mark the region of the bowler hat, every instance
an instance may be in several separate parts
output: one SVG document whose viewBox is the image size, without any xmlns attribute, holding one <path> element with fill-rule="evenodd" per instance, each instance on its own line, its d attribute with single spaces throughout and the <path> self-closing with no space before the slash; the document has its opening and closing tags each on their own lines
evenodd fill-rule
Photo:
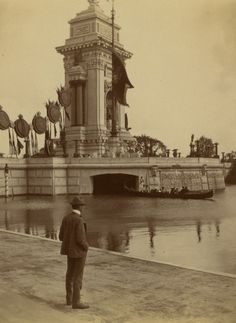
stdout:
<svg viewBox="0 0 236 323">
<path fill-rule="evenodd" d="M 72 201 L 71 202 L 72 207 L 80 206 L 85 205 L 85 202 L 79 197 L 74 197 Z"/>
</svg>

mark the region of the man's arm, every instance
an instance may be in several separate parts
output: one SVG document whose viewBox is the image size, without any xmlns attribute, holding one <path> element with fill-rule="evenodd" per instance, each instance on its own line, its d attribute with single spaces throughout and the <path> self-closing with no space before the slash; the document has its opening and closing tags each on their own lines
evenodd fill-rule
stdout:
<svg viewBox="0 0 236 323">
<path fill-rule="evenodd" d="M 59 240 L 62 241 L 63 241 L 64 235 L 64 219 L 63 219 L 60 229 L 59 236 Z"/>
<path fill-rule="evenodd" d="M 76 238 L 77 244 L 81 246 L 85 251 L 87 251 L 89 247 L 89 245 L 87 241 L 84 225 L 82 219 L 80 218 L 77 223 L 76 226 Z"/>
</svg>

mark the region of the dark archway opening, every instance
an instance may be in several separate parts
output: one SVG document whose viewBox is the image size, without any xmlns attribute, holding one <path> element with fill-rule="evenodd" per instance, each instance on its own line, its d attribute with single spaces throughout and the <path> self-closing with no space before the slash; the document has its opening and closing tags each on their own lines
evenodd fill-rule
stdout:
<svg viewBox="0 0 236 323">
<path fill-rule="evenodd" d="M 136 188 L 138 177 L 136 176 L 124 174 L 106 174 L 104 175 L 98 175 L 93 177 L 93 180 L 94 194 L 122 194 L 125 192 L 124 187 L 125 186 Z"/>
</svg>

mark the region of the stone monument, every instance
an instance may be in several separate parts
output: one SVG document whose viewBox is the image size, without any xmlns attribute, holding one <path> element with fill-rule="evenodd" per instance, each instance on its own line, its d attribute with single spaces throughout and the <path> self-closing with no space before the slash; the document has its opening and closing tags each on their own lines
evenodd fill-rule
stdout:
<svg viewBox="0 0 236 323">
<path fill-rule="evenodd" d="M 65 45 L 56 48 L 57 52 L 64 56 L 65 81 L 65 89 L 69 91 L 71 95 L 71 103 L 67 110 L 69 117 L 66 118 L 65 127 L 65 136 L 69 155 L 84 156 L 93 156 L 97 157 L 106 156 L 110 154 L 114 156 L 114 147 L 116 153 L 125 149 L 127 142 L 134 140 L 126 126 L 127 113 L 126 115 L 126 107 L 120 104 L 116 100 L 115 107 L 115 114 L 113 113 L 112 86 L 112 33 L 113 37 L 115 50 L 124 61 L 133 55 L 124 48 L 120 41 L 119 33 L 120 28 L 116 23 L 112 32 L 112 19 L 106 15 L 100 7 L 98 0 L 88 0 L 89 4 L 88 9 L 77 14 L 75 18 L 69 21 L 70 27 L 70 37 L 66 40 Z M 116 130 L 115 140 L 111 130 L 114 129 L 114 121 Z"/>
</svg>

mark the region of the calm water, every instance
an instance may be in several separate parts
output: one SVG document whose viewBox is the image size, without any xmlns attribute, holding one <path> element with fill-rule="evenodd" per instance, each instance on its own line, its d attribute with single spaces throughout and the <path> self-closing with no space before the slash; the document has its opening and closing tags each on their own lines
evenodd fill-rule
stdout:
<svg viewBox="0 0 236 323">
<path fill-rule="evenodd" d="M 219 271 L 227 273 L 236 274 L 236 206 L 235 202 L 236 186 L 231 186 L 224 191 L 216 194 L 213 200 L 184 200 L 152 199 L 137 197 L 115 196 L 85 196 L 86 206 L 84 212 L 87 217 L 89 241 L 92 246 L 120 252 L 132 256 L 153 260 L 173 263 L 178 265 L 197 268 L 205 270 Z M 9 201 L 7 205 L 4 200 L 0 200 L 0 227 L 9 230 L 57 239 L 59 227 L 63 216 L 71 210 L 66 197 L 57 197 L 56 199 L 48 198 L 19 198 Z"/>
</svg>

